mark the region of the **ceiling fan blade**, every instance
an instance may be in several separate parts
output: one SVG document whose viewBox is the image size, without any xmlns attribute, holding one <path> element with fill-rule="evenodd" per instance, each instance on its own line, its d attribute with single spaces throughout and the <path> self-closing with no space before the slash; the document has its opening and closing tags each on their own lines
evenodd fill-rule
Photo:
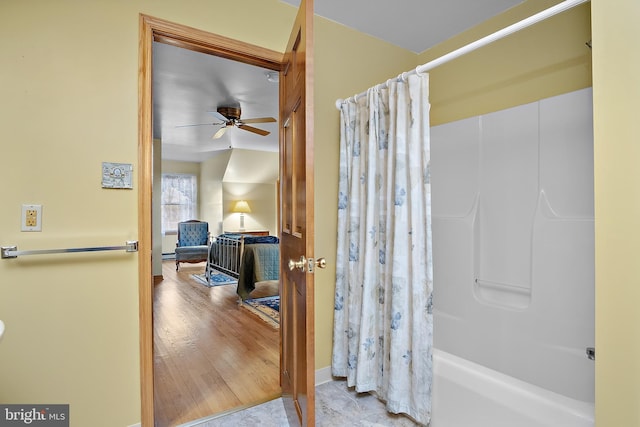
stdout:
<svg viewBox="0 0 640 427">
<path fill-rule="evenodd" d="M 225 123 L 229 122 L 229 118 L 226 117 L 217 111 L 208 111 L 208 113 L 214 116 L 219 120 L 220 120 Z"/>
<path fill-rule="evenodd" d="M 265 117 L 261 118 L 243 119 L 239 120 L 243 123 L 263 123 L 276 122 L 276 119 L 271 117 Z"/>
<path fill-rule="evenodd" d="M 223 122 L 221 123 L 208 123 L 198 124 L 180 125 L 176 125 L 176 128 L 189 127 L 203 126 L 220 125 L 224 125 L 227 123 Z"/>
<path fill-rule="evenodd" d="M 226 125 L 225 127 L 220 128 L 212 137 L 212 139 L 217 139 L 223 136 L 225 133 L 227 129 Z"/>
<path fill-rule="evenodd" d="M 270 134 L 270 132 L 250 126 L 248 126 L 243 124 L 236 126 L 240 129 L 255 133 L 260 135 L 265 136 Z"/>
</svg>

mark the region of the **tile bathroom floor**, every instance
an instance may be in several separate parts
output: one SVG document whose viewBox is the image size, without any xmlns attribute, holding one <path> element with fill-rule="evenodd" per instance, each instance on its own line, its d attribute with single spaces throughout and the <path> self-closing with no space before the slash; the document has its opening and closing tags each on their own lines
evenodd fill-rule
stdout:
<svg viewBox="0 0 640 427">
<path fill-rule="evenodd" d="M 345 381 L 332 381 L 316 386 L 316 423 L 317 427 L 350 426 L 376 427 L 389 426 L 414 427 L 419 425 L 404 415 L 396 415 L 386 412 L 384 404 L 374 396 L 367 393 L 359 393 L 347 388 Z M 183 427 L 234 427 L 251 426 L 274 427 L 289 427 L 282 399 L 276 399 L 241 411 L 183 424 Z"/>
</svg>

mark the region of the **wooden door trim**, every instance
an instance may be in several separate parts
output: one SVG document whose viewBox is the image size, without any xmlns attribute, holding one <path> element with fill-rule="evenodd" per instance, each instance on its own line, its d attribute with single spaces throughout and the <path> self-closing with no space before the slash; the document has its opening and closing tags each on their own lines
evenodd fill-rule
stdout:
<svg viewBox="0 0 640 427">
<path fill-rule="evenodd" d="M 139 14 L 138 124 L 138 229 L 139 251 L 138 258 L 140 361 L 141 403 L 141 421 L 143 427 L 154 426 L 153 312 L 152 238 L 152 207 L 153 169 L 152 154 L 153 150 L 152 117 L 152 46 L 155 41 L 191 50 L 223 57 L 277 71 L 281 70 L 283 63 L 283 53 L 274 51 L 218 35 L 143 14 Z"/>
</svg>

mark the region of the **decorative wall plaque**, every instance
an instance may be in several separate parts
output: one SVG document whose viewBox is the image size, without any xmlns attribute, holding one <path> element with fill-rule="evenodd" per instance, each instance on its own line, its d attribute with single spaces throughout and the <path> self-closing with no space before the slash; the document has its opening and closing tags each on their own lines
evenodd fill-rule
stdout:
<svg viewBox="0 0 640 427">
<path fill-rule="evenodd" d="M 102 164 L 102 188 L 127 189 L 132 189 L 132 164 L 104 162 Z"/>
</svg>

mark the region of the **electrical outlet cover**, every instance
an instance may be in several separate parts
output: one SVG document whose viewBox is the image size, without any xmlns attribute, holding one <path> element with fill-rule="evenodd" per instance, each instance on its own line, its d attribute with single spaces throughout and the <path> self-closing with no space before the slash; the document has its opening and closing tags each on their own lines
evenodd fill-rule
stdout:
<svg viewBox="0 0 640 427">
<path fill-rule="evenodd" d="M 21 226 L 21 231 L 32 232 L 38 232 L 42 230 L 42 205 L 24 204 L 26 205 L 22 205 Z"/>
</svg>

